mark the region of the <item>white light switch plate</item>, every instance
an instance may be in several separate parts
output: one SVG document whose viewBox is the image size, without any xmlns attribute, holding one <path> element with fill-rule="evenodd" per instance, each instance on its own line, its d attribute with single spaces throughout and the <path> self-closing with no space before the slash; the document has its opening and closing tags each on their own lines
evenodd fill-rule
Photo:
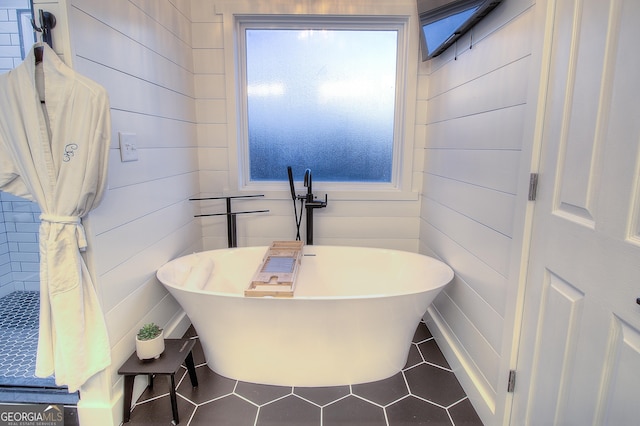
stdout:
<svg viewBox="0 0 640 426">
<path fill-rule="evenodd" d="M 134 133 L 127 133 L 119 132 L 119 141 L 121 160 L 123 162 L 138 161 L 138 153 L 136 144 L 137 142 L 137 135 Z"/>
</svg>

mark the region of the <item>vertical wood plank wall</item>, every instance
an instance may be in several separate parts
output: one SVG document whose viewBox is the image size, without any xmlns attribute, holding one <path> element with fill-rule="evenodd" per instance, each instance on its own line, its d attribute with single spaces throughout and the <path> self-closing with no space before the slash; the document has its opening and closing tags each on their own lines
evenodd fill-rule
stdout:
<svg viewBox="0 0 640 426">
<path fill-rule="evenodd" d="M 530 82 L 538 68 L 532 61 L 533 1 L 527 0 L 502 2 L 496 10 L 443 55 L 431 61 L 428 73 L 428 93 L 425 159 L 420 237 L 420 252 L 434 254 L 453 267 L 456 273 L 454 280 L 435 301 L 428 314 L 428 322 L 448 358 L 460 376 L 462 383 L 482 418 L 488 424 L 500 424 L 503 416 L 515 321 L 514 306 L 519 284 L 524 228 L 522 217 L 527 198 L 527 178 L 529 171 L 530 139 L 527 124 L 531 114 Z"/>
<path fill-rule="evenodd" d="M 146 1 L 142 0 L 71 0 L 67 7 L 74 69 L 105 86 L 109 94 L 111 106 L 112 130 L 108 184 L 109 188 L 101 205 L 90 216 L 88 223 L 93 240 L 92 256 L 98 291 L 107 324 L 112 352 L 112 365 L 105 375 L 99 395 L 110 395 L 111 400 L 101 402 L 112 406 L 113 421 L 118 422 L 121 415 L 121 377 L 117 375 L 117 369 L 133 350 L 135 334 L 141 324 L 153 321 L 171 330 L 182 317 L 182 309 L 155 278 L 155 272 L 161 265 L 178 256 L 201 249 L 201 234 L 189 197 L 199 193 L 198 150 L 189 0 Z M 118 141 L 118 132 L 135 133 L 139 160 L 134 162 L 121 162 Z M 172 330 L 179 335 L 185 330 Z"/>
</svg>

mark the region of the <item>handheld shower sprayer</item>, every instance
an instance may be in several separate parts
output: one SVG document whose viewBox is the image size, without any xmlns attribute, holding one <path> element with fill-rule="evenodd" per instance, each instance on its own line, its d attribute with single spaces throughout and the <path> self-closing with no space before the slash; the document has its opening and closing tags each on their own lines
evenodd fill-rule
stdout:
<svg viewBox="0 0 640 426">
<path fill-rule="evenodd" d="M 304 186 L 308 189 L 306 195 L 296 195 L 295 190 L 292 169 L 289 165 L 287 169 L 292 198 L 294 203 L 294 210 L 296 221 L 297 233 L 296 240 L 300 240 L 300 226 L 302 218 L 302 214 L 305 207 L 306 207 L 307 220 L 307 234 L 306 232 L 307 245 L 313 245 L 313 210 L 326 207 L 327 203 L 327 197 L 326 193 L 324 202 L 316 199 L 313 193 L 312 186 L 312 176 L 311 169 L 307 168 L 304 175 L 303 182 Z M 296 199 L 300 200 L 301 209 L 300 213 L 300 217 L 298 217 L 297 208 L 295 203 Z"/>
<path fill-rule="evenodd" d="M 292 170 L 291 166 L 288 166 L 287 169 L 288 173 L 288 177 L 289 181 L 290 189 L 293 201 L 295 202 L 296 198 L 295 189 L 294 183 Z"/>
<path fill-rule="evenodd" d="M 307 168 L 305 171 L 303 182 L 304 186 L 308 189 L 307 190 L 306 202 L 312 202 L 313 200 L 312 183 L 312 176 L 311 169 Z"/>
<path fill-rule="evenodd" d="M 304 201 L 304 197 L 298 197 L 295 192 L 295 188 L 292 170 L 291 166 L 288 166 L 287 169 L 290 188 L 292 198 L 294 207 L 294 211 L 296 226 L 296 230 L 297 232 L 296 237 L 296 241 L 301 241 L 300 232 L 300 227 L 302 218 L 302 214 Z M 301 210 L 299 218 L 298 216 L 296 204 L 296 199 L 300 199 Z"/>
</svg>

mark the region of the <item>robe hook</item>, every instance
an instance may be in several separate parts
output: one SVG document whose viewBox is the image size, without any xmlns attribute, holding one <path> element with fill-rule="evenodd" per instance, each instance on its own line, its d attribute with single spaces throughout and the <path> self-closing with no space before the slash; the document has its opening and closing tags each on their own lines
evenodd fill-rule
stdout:
<svg viewBox="0 0 640 426">
<path fill-rule="evenodd" d="M 40 27 L 37 26 L 35 20 L 35 16 L 33 4 L 33 0 L 31 0 L 31 7 L 32 15 L 31 24 L 35 32 L 42 32 L 42 41 L 48 44 L 52 49 L 52 39 L 50 30 L 56 26 L 56 18 L 52 13 L 44 11 L 40 9 L 39 12 L 39 19 Z"/>
</svg>

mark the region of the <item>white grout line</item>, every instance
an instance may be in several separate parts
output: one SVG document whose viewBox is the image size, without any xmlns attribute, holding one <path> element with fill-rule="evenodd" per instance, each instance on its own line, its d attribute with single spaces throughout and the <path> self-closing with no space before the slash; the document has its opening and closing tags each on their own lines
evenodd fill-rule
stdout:
<svg viewBox="0 0 640 426">
<path fill-rule="evenodd" d="M 193 419 L 198 408 L 209 403 L 234 395 L 253 406 L 257 407 L 256 414 L 253 425 L 257 426 L 260 413 L 262 408 L 288 397 L 293 396 L 315 407 L 320 408 L 320 426 L 324 425 L 325 409 L 351 396 L 355 397 L 362 401 L 375 407 L 382 408 L 386 426 L 390 425 L 387 409 L 404 400 L 411 397 L 415 398 L 420 401 L 445 410 L 452 425 L 455 426 L 453 419 L 449 410 L 468 398 L 466 395 L 462 398 L 446 407 L 429 400 L 416 394 L 412 393 L 407 377 L 405 373 L 408 371 L 425 364 L 452 373 L 454 372 L 450 369 L 426 360 L 418 345 L 435 339 L 431 337 L 420 341 L 412 343 L 417 349 L 422 361 L 416 364 L 401 370 L 403 380 L 408 393 L 385 405 L 382 405 L 353 392 L 353 386 L 349 385 L 348 393 L 328 403 L 321 405 L 302 396 L 295 393 L 295 387 L 289 387 L 289 393 L 264 403 L 259 404 L 251 400 L 251 396 L 244 396 L 238 393 L 238 386 L 241 381 L 235 380 L 232 391 L 207 401 L 197 404 L 179 393 L 177 393 L 181 398 L 196 406 L 186 424 L 189 426 Z M 168 396 L 168 392 L 164 394 L 154 397 L 144 401 L 134 403 L 132 410 L 137 405 L 144 404 Z M 179 387 L 182 381 L 186 379 L 187 371 L 183 366 L 184 371 L 175 387 Z M 196 366 L 196 368 L 206 366 L 206 362 Z"/>
</svg>

